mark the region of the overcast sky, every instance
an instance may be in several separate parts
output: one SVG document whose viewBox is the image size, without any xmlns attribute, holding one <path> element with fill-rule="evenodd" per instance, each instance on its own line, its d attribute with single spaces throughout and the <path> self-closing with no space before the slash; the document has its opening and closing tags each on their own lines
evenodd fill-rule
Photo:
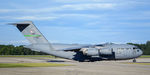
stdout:
<svg viewBox="0 0 150 75">
<path fill-rule="evenodd" d="M 92 44 L 96 44 L 108 42 L 121 43 L 133 42 L 134 43 L 144 43 L 148 40 L 150 40 L 150 0 L 0 0 L 0 35 L 1 33 L 0 40 L 0 44 L 28 44 L 28 42 L 23 36 L 15 27 L 10 25 L 6 25 L 6 23 L 12 22 L 16 22 L 29 20 L 34 22 L 34 23 L 48 40 L 51 42 L 56 43 L 73 43 Z"/>
</svg>

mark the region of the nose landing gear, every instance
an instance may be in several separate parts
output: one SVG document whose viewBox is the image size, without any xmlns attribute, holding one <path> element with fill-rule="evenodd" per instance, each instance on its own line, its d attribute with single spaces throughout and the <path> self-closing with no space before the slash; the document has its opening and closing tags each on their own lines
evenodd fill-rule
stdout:
<svg viewBox="0 0 150 75">
<path fill-rule="evenodd" d="M 133 60 L 134 64 L 136 61 L 135 57 Z"/>
</svg>

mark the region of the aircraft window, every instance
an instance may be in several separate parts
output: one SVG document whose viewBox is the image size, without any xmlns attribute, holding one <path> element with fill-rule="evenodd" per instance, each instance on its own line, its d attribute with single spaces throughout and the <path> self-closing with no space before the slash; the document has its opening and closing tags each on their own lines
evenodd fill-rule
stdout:
<svg viewBox="0 0 150 75">
<path fill-rule="evenodd" d="M 139 52 L 139 50 L 136 51 Z"/>
<path fill-rule="evenodd" d="M 126 48 L 128 50 L 131 48 Z"/>
</svg>

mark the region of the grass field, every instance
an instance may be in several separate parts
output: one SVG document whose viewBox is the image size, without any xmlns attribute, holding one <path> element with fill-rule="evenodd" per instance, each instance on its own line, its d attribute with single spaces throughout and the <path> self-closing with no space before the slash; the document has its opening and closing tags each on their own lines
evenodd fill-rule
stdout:
<svg viewBox="0 0 150 75">
<path fill-rule="evenodd" d="M 141 56 L 139 57 L 141 58 L 150 58 L 150 55 L 143 55 Z"/>
<path fill-rule="evenodd" d="M 0 63 L 0 68 L 8 68 L 21 67 L 52 67 L 65 66 L 70 66 L 72 65 L 63 64 L 49 63 Z"/>
</svg>

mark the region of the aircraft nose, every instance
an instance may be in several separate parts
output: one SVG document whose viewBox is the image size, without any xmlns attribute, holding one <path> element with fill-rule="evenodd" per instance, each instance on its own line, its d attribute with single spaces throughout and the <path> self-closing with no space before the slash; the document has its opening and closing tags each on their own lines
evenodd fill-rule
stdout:
<svg viewBox="0 0 150 75">
<path fill-rule="evenodd" d="M 140 55 L 144 54 L 143 53 L 142 49 L 141 51 L 140 49 Z"/>
<path fill-rule="evenodd" d="M 144 52 L 140 49 L 139 48 L 138 57 L 142 55 L 143 53 Z"/>
</svg>

